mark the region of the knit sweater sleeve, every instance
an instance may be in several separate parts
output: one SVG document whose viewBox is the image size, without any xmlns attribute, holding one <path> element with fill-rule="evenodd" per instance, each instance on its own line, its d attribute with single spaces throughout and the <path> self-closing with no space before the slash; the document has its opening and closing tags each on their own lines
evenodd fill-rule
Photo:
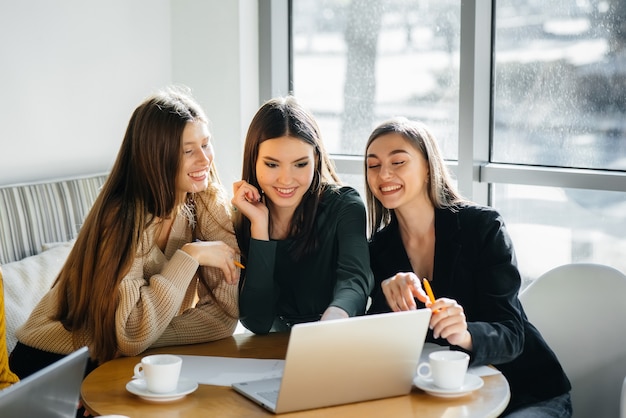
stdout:
<svg viewBox="0 0 626 418">
<path fill-rule="evenodd" d="M 152 264 L 151 259 L 145 261 L 145 257 L 152 258 L 156 257 L 154 249 L 147 254 L 136 258 L 128 274 L 122 279 L 118 294 L 119 300 L 116 315 L 116 332 L 119 354 L 127 356 L 133 356 L 142 352 L 151 346 L 165 330 L 170 322 L 178 313 L 187 292 L 188 287 L 198 268 L 198 262 L 193 258 L 181 250 L 177 250 L 168 262 L 167 260 L 159 273 L 152 274 L 146 281 L 144 277 L 144 263 L 148 265 Z"/>
<path fill-rule="evenodd" d="M 209 290 L 203 284 L 198 284 L 198 302 L 184 311 L 181 315 L 174 317 L 163 333 L 153 346 L 162 346 L 182 344 L 190 344 L 217 340 L 232 335 L 236 327 L 238 319 L 238 292 L 237 285 L 230 285 L 225 281 L 223 272 L 219 268 L 202 266 L 199 271 L 206 279 L 209 285 Z M 223 193 L 218 190 L 209 191 L 208 193 L 201 193 L 196 195 L 197 222 L 196 237 L 203 241 L 221 241 L 239 251 L 228 207 Z"/>
</svg>

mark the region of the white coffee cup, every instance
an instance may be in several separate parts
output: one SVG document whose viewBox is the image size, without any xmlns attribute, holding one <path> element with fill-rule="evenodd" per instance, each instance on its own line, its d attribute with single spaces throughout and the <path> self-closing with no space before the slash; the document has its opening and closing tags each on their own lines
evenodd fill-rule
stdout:
<svg viewBox="0 0 626 418">
<path fill-rule="evenodd" d="M 460 351 L 446 350 L 444 351 L 435 351 L 430 353 L 428 357 L 429 361 L 420 363 L 417 368 L 417 372 L 418 376 L 424 379 L 431 379 L 436 386 L 443 389 L 457 389 L 461 388 L 464 382 L 469 362 L 469 355 Z"/>
<path fill-rule="evenodd" d="M 182 358 L 178 356 L 167 354 L 156 354 L 143 357 L 140 363 L 136 364 L 134 368 L 134 378 L 144 379 L 148 390 L 154 393 L 166 393 L 175 391 L 177 387 L 182 364 Z"/>
</svg>

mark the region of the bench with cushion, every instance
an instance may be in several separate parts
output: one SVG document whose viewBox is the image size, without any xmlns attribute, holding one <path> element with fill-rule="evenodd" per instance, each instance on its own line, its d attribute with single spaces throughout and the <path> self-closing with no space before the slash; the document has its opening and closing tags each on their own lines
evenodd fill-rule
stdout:
<svg viewBox="0 0 626 418">
<path fill-rule="evenodd" d="M 49 289 L 65 261 L 84 219 L 91 208 L 106 178 L 106 174 L 95 174 L 86 176 L 45 182 L 0 186 L 0 260 L 4 281 L 7 348 L 10 352 L 16 343 L 14 332 L 26 319 L 43 294 Z"/>
</svg>

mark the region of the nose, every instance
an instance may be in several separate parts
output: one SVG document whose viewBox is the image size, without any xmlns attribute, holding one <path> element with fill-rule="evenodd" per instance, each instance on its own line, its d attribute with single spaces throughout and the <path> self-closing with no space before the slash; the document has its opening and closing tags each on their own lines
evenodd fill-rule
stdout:
<svg viewBox="0 0 626 418">
<path fill-rule="evenodd" d="M 384 179 L 387 178 L 391 177 L 393 174 L 393 170 L 390 165 L 384 164 L 382 165 L 381 166 L 379 172 L 380 177 Z"/>
<path fill-rule="evenodd" d="M 279 184 L 289 185 L 291 181 L 292 176 L 290 167 L 281 167 L 277 180 Z"/>
<path fill-rule="evenodd" d="M 204 151 L 200 153 L 200 158 L 202 163 L 206 163 L 209 165 L 211 164 L 214 158 L 214 151 L 212 146 L 208 146 Z"/>
</svg>

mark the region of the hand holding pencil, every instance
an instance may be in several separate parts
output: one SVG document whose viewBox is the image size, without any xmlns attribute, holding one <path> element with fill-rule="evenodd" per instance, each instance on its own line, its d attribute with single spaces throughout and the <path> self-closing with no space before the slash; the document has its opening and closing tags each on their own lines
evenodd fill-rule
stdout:
<svg viewBox="0 0 626 418">
<path fill-rule="evenodd" d="M 431 317 L 430 327 L 433 332 L 433 337 L 446 339 L 450 344 L 459 346 L 468 350 L 472 350 L 472 339 L 467 327 L 467 323 L 463 308 L 456 300 L 442 297 L 436 300 L 428 279 L 420 279 L 412 272 L 401 272 L 383 281 L 381 287 L 389 307 L 395 312 L 417 309 L 415 299 L 427 304 L 433 313 Z"/>
<path fill-rule="evenodd" d="M 428 297 L 421 285 L 417 276 L 412 272 L 401 272 L 392 277 L 387 279 L 382 282 L 381 287 L 386 299 L 387 303 L 392 310 L 397 312 L 417 309 L 416 298 L 423 303 L 427 303 Z"/>
<path fill-rule="evenodd" d="M 438 316 L 431 318 L 431 326 L 434 338 L 444 338 L 451 344 L 461 346 L 466 349 L 471 350 L 472 346 L 472 339 L 467 329 L 467 323 L 465 317 L 463 308 L 457 301 L 450 299 L 444 299 L 439 302 L 438 305 L 445 303 L 445 307 L 433 309 L 436 300 L 428 279 L 424 278 L 422 281 L 424 288 L 431 302 L 431 307 L 434 315 L 444 311 L 446 315 Z"/>
<path fill-rule="evenodd" d="M 225 281 L 229 284 L 234 285 L 238 283 L 240 275 L 240 270 L 246 267 L 237 260 L 238 251 L 221 241 L 204 241 L 196 239 L 192 242 L 187 243 L 180 248 L 185 252 L 195 259 L 200 266 L 215 267 L 221 269 L 224 274 Z"/>
</svg>

